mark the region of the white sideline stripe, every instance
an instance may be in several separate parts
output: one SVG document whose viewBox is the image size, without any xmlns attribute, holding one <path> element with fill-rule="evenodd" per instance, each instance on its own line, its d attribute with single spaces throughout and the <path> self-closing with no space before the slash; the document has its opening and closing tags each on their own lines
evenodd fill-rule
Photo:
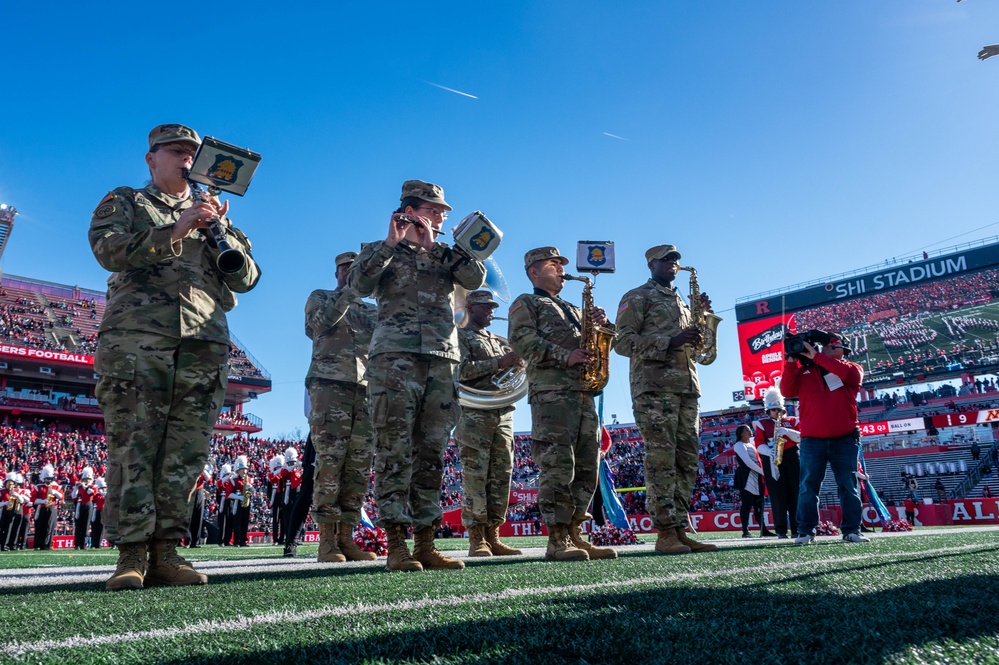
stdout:
<svg viewBox="0 0 999 665">
<path fill-rule="evenodd" d="M 9 656 L 16 656 L 62 648 L 90 648 L 113 644 L 151 639 L 169 639 L 200 634 L 247 630 L 260 626 L 282 623 L 295 623 L 334 617 L 387 612 L 408 611 L 498 601 L 527 596 L 574 593 L 587 593 L 595 590 L 616 589 L 659 583 L 693 580 L 706 577 L 732 576 L 769 570 L 785 571 L 798 568 L 810 568 L 820 565 L 888 558 L 895 560 L 948 553 L 988 549 L 994 546 L 987 544 L 976 544 L 906 553 L 863 554 L 789 563 L 782 562 L 771 565 L 693 573 L 683 573 L 586 584 L 579 584 L 551 587 L 513 588 L 502 591 L 457 597 L 430 598 L 373 605 L 355 604 L 316 610 L 273 612 L 223 621 L 215 620 L 201 621 L 185 626 L 89 637 L 75 636 L 59 640 L 46 640 L 22 643 L 14 641 L 0 646 L 0 653 Z"/>
</svg>

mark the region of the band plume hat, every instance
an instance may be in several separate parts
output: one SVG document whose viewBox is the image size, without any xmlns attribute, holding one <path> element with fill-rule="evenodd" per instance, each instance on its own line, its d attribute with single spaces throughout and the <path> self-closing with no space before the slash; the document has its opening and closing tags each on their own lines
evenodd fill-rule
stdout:
<svg viewBox="0 0 999 665">
<path fill-rule="evenodd" d="M 772 387 L 765 392 L 763 400 L 765 412 L 774 409 L 778 409 L 786 412 L 786 410 L 783 397 L 778 388 Z"/>
</svg>

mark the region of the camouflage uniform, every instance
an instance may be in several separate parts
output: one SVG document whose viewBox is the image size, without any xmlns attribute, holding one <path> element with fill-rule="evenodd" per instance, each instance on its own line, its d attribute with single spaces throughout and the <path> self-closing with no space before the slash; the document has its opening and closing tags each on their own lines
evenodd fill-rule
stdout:
<svg viewBox="0 0 999 665">
<path fill-rule="evenodd" d="M 647 283 L 626 293 L 618 307 L 615 351 L 630 358 L 631 390 L 634 414 L 646 446 L 645 469 L 647 492 L 647 506 L 657 529 L 663 530 L 687 526 L 688 507 L 696 476 L 698 457 L 698 397 L 700 393 L 696 366 L 689 345 L 669 350 L 670 339 L 694 324 L 689 309 L 677 292 L 650 279 Z"/>
<path fill-rule="evenodd" d="M 462 462 L 463 499 L 462 522 L 465 527 L 480 525 L 492 526 L 504 523 L 509 503 L 513 458 L 513 405 L 498 409 L 476 409 L 463 407 L 460 421 L 455 433 Z M 462 359 L 458 369 L 459 382 L 471 388 L 494 391 L 496 387 L 490 380 L 501 371 L 498 364 L 499 358 L 509 352 L 510 348 L 504 339 L 486 330 L 473 330 L 466 328 L 457 331 Z"/>
<path fill-rule="evenodd" d="M 371 341 L 367 371 L 369 409 L 375 438 L 374 483 L 380 526 L 411 523 L 416 529 L 436 525 L 442 518 L 439 499 L 443 470 L 442 454 L 460 411 L 455 384 L 455 369 L 460 357 L 452 307 L 452 295 L 456 284 L 468 289 L 478 288 L 483 282 L 486 267 L 479 261 L 463 257 L 443 243 L 434 243 L 429 252 L 404 238 L 393 248 L 381 240 L 366 245 L 350 269 L 348 286 L 362 296 L 374 295 L 378 304 L 378 317 Z"/>
<path fill-rule="evenodd" d="M 570 353 L 581 346 L 581 309 L 540 289 L 533 293 L 520 295 L 511 306 L 509 314 L 509 338 L 514 350 L 526 362 L 532 418 L 532 457 L 540 470 L 538 503 L 545 525 L 564 525 L 587 518 L 587 510 L 596 488 L 599 444 L 599 421 L 594 402 L 595 393 L 583 391 L 580 382 L 581 365 L 567 366 Z"/>
<path fill-rule="evenodd" d="M 366 384 L 364 377 L 368 348 L 376 317 L 376 307 L 361 300 L 350 288 L 332 290 L 316 290 L 309 296 L 305 309 L 305 333 L 313 342 L 312 360 L 306 378 L 311 404 L 309 420 L 312 439 L 317 455 L 314 496 L 315 506 L 313 514 L 317 523 L 359 522 L 361 507 L 368 488 L 373 452 L 372 431 L 367 409 Z"/>
<path fill-rule="evenodd" d="M 188 502 L 208 457 L 210 435 L 222 406 L 227 382 L 229 335 L 225 313 L 237 304 L 233 292 L 247 292 L 255 286 L 261 273 L 250 255 L 250 242 L 224 218 L 230 244 L 246 256 L 245 268 L 234 274 L 222 274 L 215 266 L 215 255 L 199 232 L 179 241 L 170 240 L 174 222 L 194 201 L 168 195 L 152 184 L 138 191 L 124 186 L 109 193 L 95 209 L 88 234 L 92 249 L 101 266 L 114 273 L 109 280 L 106 310 L 100 328 L 94 370 L 101 375 L 95 391 L 104 415 L 109 449 L 105 517 L 109 540 L 120 545 L 188 537 Z"/>
</svg>

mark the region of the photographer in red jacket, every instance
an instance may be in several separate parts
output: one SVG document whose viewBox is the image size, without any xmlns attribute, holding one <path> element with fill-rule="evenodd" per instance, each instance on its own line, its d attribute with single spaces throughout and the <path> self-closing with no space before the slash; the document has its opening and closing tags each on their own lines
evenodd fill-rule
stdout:
<svg viewBox="0 0 999 665">
<path fill-rule="evenodd" d="M 790 337 L 785 342 L 785 349 L 795 355 L 787 355 L 780 386 L 781 393 L 788 398 L 798 397 L 801 441 L 799 445 L 801 472 L 797 512 L 798 534 L 795 543 L 801 545 L 812 544 L 818 522 L 819 492 L 827 464 L 831 466 L 836 482 L 842 510 L 841 529 L 844 541 L 854 543 L 869 542 L 860 534 L 862 505 L 858 478 L 856 474 L 860 444 L 857 397 L 863 378 L 861 365 L 844 360 L 850 351 L 839 334 L 810 331 L 793 343 Z M 821 343 L 821 354 L 811 343 Z"/>
</svg>

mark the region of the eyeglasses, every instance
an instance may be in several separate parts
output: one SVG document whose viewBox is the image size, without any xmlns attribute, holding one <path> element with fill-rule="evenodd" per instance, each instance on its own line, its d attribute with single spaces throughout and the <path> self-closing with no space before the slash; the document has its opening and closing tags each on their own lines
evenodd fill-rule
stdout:
<svg viewBox="0 0 999 665">
<path fill-rule="evenodd" d="M 832 349 L 830 350 L 841 349 L 846 348 L 842 345 L 830 345 L 826 348 Z"/>
<path fill-rule="evenodd" d="M 443 221 L 448 219 L 448 213 L 440 209 L 428 206 L 420 206 L 415 209 L 418 210 L 427 210 L 431 211 L 434 215 L 438 217 Z"/>
</svg>

